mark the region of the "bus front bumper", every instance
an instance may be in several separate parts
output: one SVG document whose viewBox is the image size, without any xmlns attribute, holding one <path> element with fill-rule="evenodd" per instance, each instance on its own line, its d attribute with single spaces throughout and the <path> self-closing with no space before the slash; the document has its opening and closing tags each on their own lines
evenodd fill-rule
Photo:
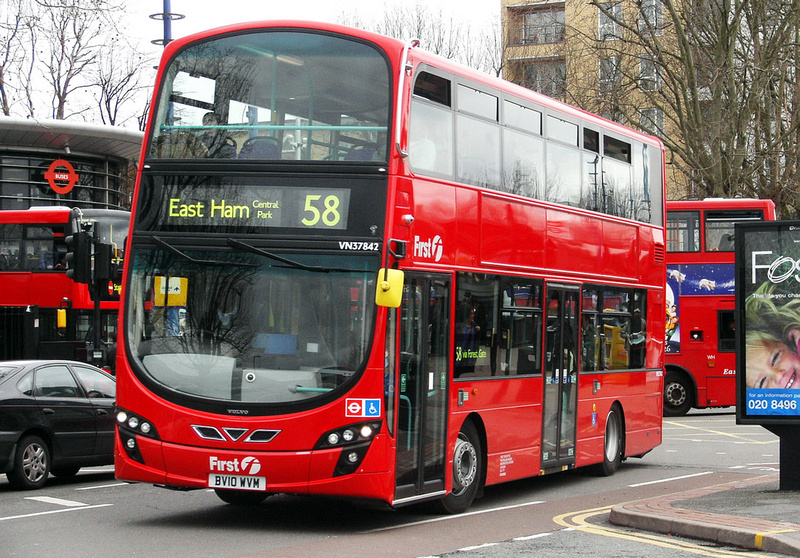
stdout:
<svg viewBox="0 0 800 558">
<path fill-rule="evenodd" d="M 354 471 L 342 473 L 340 464 L 347 459 L 348 448 L 341 448 L 300 451 L 238 451 L 181 445 L 140 437 L 136 438 L 136 451 L 133 456 L 125 446 L 124 437 L 117 436 L 115 456 L 116 475 L 118 479 L 137 482 L 144 482 L 176 489 L 199 489 L 203 488 L 261 490 L 271 493 L 311 494 L 376 499 L 389 502 L 393 497 L 394 480 L 389 465 L 392 454 L 386 437 L 379 435 L 372 441 Z"/>
</svg>

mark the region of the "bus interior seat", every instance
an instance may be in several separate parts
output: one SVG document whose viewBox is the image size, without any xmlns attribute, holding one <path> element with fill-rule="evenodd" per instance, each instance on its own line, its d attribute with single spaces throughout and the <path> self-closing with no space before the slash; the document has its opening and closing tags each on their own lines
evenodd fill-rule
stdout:
<svg viewBox="0 0 800 558">
<path fill-rule="evenodd" d="M 371 146 L 355 146 L 344 157 L 344 161 L 373 161 L 378 148 Z"/>
<path fill-rule="evenodd" d="M 220 145 L 210 154 L 214 158 L 232 159 L 237 157 L 237 142 L 232 138 L 228 136 L 221 140 Z"/>
<path fill-rule="evenodd" d="M 281 159 L 281 146 L 276 138 L 268 136 L 258 136 L 247 139 L 244 143 L 239 154 L 239 159 L 267 159 L 274 160 Z"/>
</svg>

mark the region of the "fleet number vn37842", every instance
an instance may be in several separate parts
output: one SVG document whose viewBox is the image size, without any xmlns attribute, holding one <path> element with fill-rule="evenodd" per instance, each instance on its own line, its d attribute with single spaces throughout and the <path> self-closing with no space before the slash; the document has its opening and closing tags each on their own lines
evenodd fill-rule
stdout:
<svg viewBox="0 0 800 558">
<path fill-rule="evenodd" d="M 340 241 L 339 246 L 340 250 L 357 251 L 378 251 L 380 248 L 380 243 L 374 242 L 360 242 L 344 241 Z"/>
</svg>

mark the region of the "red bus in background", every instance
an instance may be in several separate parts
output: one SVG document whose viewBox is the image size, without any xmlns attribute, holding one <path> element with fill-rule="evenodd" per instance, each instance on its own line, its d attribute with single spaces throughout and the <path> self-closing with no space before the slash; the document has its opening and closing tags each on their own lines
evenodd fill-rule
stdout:
<svg viewBox="0 0 800 558">
<path fill-rule="evenodd" d="M 775 220 L 775 206 L 771 200 L 747 199 L 706 199 L 667 202 L 667 310 L 665 318 L 666 344 L 666 371 L 664 391 L 664 416 L 684 415 L 692 408 L 732 406 L 736 404 L 734 223 L 761 220 Z"/>
<path fill-rule="evenodd" d="M 128 242 L 118 360 L 116 476 L 173 488 L 213 488 L 226 503 L 255 503 L 274 493 L 314 494 L 373 500 L 395 507 L 435 499 L 447 513 L 466 510 L 484 486 L 591 465 L 611 475 L 623 459 L 642 456 L 661 442 L 665 297 L 664 158 L 660 141 L 527 90 L 452 63 L 397 40 L 342 26 L 285 21 L 235 25 L 174 41 L 164 50 L 135 193 L 133 227 Z"/>
<path fill-rule="evenodd" d="M 90 224 L 102 241 L 116 246 L 120 257 L 129 225 L 130 213 L 125 211 L 102 209 L 81 209 L 56 206 L 44 206 L 21 210 L 0 210 L 0 360 L 23 359 L 65 359 L 106 364 L 93 357 L 94 302 L 91 297 L 88 285 L 75 282 L 67 276 L 66 256 L 68 248 L 64 240 L 83 224 Z M 109 282 L 100 294 L 101 338 L 104 345 L 110 345 L 115 337 L 119 302 L 120 280 Z M 59 324 L 58 314 L 61 310 L 67 322 Z"/>
</svg>

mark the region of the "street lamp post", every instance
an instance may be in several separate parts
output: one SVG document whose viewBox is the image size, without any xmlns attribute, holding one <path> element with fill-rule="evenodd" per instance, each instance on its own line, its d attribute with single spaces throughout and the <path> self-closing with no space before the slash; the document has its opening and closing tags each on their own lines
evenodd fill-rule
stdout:
<svg viewBox="0 0 800 558">
<path fill-rule="evenodd" d="M 179 20 L 184 18 L 184 15 L 171 12 L 171 4 L 170 0 L 163 0 L 163 12 L 149 15 L 151 19 L 163 21 L 163 39 L 157 39 L 150 41 L 154 44 L 166 46 L 170 42 L 172 41 L 172 33 L 171 24 L 173 20 Z"/>
</svg>

